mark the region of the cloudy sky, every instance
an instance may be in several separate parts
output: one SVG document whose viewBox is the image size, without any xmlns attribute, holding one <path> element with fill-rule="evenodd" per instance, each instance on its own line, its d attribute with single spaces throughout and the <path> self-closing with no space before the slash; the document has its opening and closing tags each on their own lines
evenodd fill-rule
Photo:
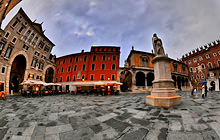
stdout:
<svg viewBox="0 0 220 140">
<path fill-rule="evenodd" d="M 124 66 L 124 61 L 130 52 L 132 45 L 137 50 L 151 52 L 152 48 L 151 38 L 153 33 L 157 33 L 160 38 L 162 39 L 165 51 L 172 59 L 181 58 L 182 55 L 196 48 L 220 38 L 220 15 L 219 17 L 220 9 L 220 0 L 22 0 L 7 16 L 3 23 L 3 27 L 7 24 L 12 17 L 16 14 L 20 7 L 22 7 L 32 21 L 36 19 L 38 23 L 44 22 L 43 29 L 46 29 L 45 35 L 56 45 L 53 50 L 52 53 L 59 57 L 65 55 L 80 52 L 83 48 L 86 52 L 90 50 L 91 45 L 120 46 L 121 48 L 121 55 L 120 66 Z"/>
</svg>

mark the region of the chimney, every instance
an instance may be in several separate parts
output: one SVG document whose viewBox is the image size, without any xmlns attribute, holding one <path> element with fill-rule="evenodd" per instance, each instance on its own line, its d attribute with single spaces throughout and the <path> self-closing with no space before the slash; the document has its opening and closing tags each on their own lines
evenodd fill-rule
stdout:
<svg viewBox="0 0 220 140">
<path fill-rule="evenodd" d="M 84 50 L 82 50 L 81 53 L 84 53 Z"/>
<path fill-rule="evenodd" d="M 132 50 L 134 50 L 134 46 L 132 46 Z"/>
</svg>

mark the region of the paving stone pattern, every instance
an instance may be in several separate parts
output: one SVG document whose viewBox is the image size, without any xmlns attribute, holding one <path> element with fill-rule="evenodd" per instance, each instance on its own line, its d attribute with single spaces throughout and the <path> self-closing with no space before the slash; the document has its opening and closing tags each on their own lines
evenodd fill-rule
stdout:
<svg viewBox="0 0 220 140">
<path fill-rule="evenodd" d="M 178 106 L 166 108 L 153 107 L 145 103 L 146 96 L 150 93 L 123 94 L 116 96 L 76 96 L 68 94 L 63 95 L 28 98 L 20 96 L 9 96 L 7 101 L 0 100 L 0 140 L 83 140 L 166 140 L 220 140 L 220 92 L 211 92 L 205 100 L 200 97 L 191 98 L 190 92 L 178 92 L 178 94 L 182 96 L 182 103 Z"/>
</svg>

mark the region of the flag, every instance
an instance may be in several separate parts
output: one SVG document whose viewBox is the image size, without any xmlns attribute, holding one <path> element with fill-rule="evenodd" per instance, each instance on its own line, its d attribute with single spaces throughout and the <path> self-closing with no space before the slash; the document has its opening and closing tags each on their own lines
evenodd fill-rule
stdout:
<svg viewBox="0 0 220 140">
<path fill-rule="evenodd" d="M 7 4 L 6 10 L 3 16 L 3 20 L 4 18 L 10 11 L 10 10 L 20 2 L 23 0 L 9 0 L 8 5 Z"/>
</svg>

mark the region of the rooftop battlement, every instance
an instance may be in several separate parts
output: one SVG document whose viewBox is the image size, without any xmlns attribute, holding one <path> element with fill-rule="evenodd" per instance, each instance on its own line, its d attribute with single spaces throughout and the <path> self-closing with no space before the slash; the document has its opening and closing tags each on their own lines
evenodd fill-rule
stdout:
<svg viewBox="0 0 220 140">
<path fill-rule="evenodd" d="M 184 59 L 194 56 L 201 53 L 205 51 L 208 51 L 209 48 L 218 46 L 220 44 L 220 40 L 218 38 L 218 40 L 211 42 L 197 48 L 192 50 L 192 51 L 189 52 L 184 55 L 183 54 L 181 60 Z"/>
</svg>

